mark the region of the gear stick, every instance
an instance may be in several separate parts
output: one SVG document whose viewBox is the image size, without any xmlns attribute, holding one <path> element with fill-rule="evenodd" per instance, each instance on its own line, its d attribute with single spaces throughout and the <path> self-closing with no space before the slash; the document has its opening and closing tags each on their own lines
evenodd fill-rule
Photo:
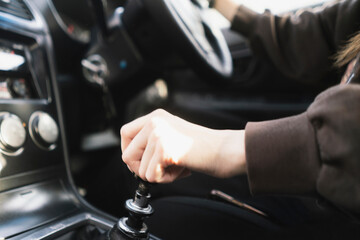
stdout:
<svg viewBox="0 0 360 240">
<path fill-rule="evenodd" d="M 125 204 L 125 207 L 129 214 L 128 217 L 122 217 L 114 226 L 108 233 L 107 239 L 110 240 L 131 240 L 129 239 L 144 240 L 149 239 L 149 233 L 147 225 L 144 223 L 144 219 L 152 215 L 154 211 L 149 202 L 151 196 L 149 192 L 151 184 L 140 179 L 139 180 L 139 184 L 137 189 L 135 193 L 134 199 L 128 199 Z"/>
</svg>

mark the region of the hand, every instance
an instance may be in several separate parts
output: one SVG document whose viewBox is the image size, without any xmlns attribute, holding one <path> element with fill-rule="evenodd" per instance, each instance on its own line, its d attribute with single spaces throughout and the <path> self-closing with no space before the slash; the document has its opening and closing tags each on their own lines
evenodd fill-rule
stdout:
<svg viewBox="0 0 360 240">
<path fill-rule="evenodd" d="M 244 138 L 244 131 L 220 130 L 215 130 L 196 125 L 179 118 L 163 110 L 157 110 L 123 126 L 121 130 L 121 144 L 123 155 L 123 160 L 132 171 L 144 180 L 151 182 L 165 183 L 189 175 L 191 170 L 198 171 L 217 177 L 229 177 L 246 172 L 246 168 Z"/>
<path fill-rule="evenodd" d="M 240 5 L 233 0 L 213 0 L 212 2 L 213 8 L 214 8 L 218 11 L 227 19 L 228 19 L 231 23 L 233 19 L 239 6 Z"/>
</svg>

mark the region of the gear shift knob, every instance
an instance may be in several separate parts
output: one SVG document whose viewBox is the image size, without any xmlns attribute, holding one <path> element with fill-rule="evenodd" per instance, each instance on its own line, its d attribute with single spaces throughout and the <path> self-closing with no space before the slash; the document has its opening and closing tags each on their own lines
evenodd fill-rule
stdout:
<svg viewBox="0 0 360 240">
<path fill-rule="evenodd" d="M 134 201 L 137 206 L 144 207 L 147 205 L 148 205 L 148 200 L 151 196 L 149 192 L 150 192 L 151 184 L 148 182 L 144 181 L 141 179 L 139 179 L 139 184 L 135 194 Z"/>
<path fill-rule="evenodd" d="M 124 217 L 120 219 L 116 225 L 110 230 L 108 237 L 109 240 L 134 239 L 149 239 L 148 226 L 144 223 L 144 219 L 152 215 L 154 211 L 149 202 L 151 196 L 149 192 L 151 184 L 140 179 L 139 180 L 139 184 L 135 194 L 134 198 L 126 201 L 125 206 L 129 214 L 128 217 Z"/>
</svg>

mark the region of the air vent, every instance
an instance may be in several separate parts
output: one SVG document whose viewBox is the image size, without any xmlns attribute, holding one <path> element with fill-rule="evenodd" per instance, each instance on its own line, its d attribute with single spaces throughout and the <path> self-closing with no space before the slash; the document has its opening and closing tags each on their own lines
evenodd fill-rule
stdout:
<svg viewBox="0 0 360 240">
<path fill-rule="evenodd" d="M 0 12 L 3 12 L 9 14 L 28 20 L 32 20 L 33 18 L 33 16 L 30 11 L 26 4 L 25 4 L 23 0 L 0 0 Z"/>
</svg>

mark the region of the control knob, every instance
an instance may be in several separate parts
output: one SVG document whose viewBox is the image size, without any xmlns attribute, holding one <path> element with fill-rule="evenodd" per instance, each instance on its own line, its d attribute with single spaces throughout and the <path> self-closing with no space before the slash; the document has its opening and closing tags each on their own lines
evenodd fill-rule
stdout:
<svg viewBox="0 0 360 240">
<path fill-rule="evenodd" d="M 26 139 L 26 133 L 23 122 L 22 122 L 20 118 L 13 114 L 6 112 L 1 112 L 0 115 L 0 146 L 1 150 L 5 153 L 13 154 L 15 153 L 22 148 Z"/>
<path fill-rule="evenodd" d="M 48 150 L 53 150 L 56 146 L 56 142 L 59 136 L 59 130 L 57 125 L 54 119 L 48 114 L 47 113 L 38 111 L 38 112 L 33 113 L 30 118 L 29 125 L 30 136 L 31 136 L 34 141 L 39 147 L 44 148 Z"/>
</svg>

